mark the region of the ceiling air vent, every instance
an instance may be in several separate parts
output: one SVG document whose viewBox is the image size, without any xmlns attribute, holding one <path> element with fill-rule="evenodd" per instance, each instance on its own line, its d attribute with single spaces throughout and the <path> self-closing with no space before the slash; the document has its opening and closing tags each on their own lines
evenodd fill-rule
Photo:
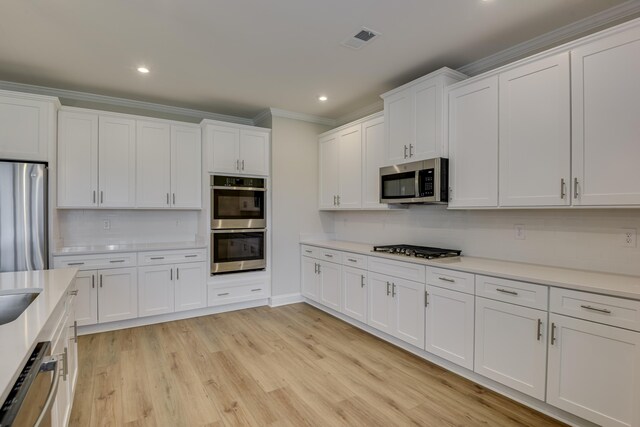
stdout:
<svg viewBox="0 0 640 427">
<path fill-rule="evenodd" d="M 359 49 L 365 45 L 369 43 L 380 35 L 380 33 L 370 29 L 363 27 L 358 33 L 342 42 L 341 45 L 354 49 Z"/>
</svg>

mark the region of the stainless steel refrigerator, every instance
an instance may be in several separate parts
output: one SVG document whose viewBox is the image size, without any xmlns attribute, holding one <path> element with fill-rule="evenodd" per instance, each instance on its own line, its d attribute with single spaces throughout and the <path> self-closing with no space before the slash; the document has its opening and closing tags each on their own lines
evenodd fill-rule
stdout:
<svg viewBox="0 0 640 427">
<path fill-rule="evenodd" d="M 47 219 L 47 167 L 43 164 L 0 161 L 0 272 L 5 272 L 48 269 Z"/>
</svg>

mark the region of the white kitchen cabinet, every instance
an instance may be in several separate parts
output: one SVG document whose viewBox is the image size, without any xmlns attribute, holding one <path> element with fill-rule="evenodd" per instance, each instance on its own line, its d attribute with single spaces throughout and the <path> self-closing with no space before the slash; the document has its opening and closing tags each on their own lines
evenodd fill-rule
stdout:
<svg viewBox="0 0 640 427">
<path fill-rule="evenodd" d="M 571 148 L 570 85 L 569 53 L 562 53 L 515 68 L 499 75 L 499 92 L 500 130 L 499 134 L 500 206 L 513 207 L 538 206 L 564 206 L 570 204 L 570 152 Z"/>
<path fill-rule="evenodd" d="M 253 175 L 260 175 L 264 176 L 269 175 L 269 133 L 264 131 L 257 131 L 241 129 L 240 134 L 239 159 L 240 161 L 240 172 L 244 174 Z"/>
<path fill-rule="evenodd" d="M 99 116 L 98 170 L 99 174 L 99 206 L 110 208 L 128 208 L 135 207 L 136 135 L 136 122 L 132 119 L 108 116 Z"/>
<path fill-rule="evenodd" d="M 207 291 L 206 287 L 207 267 L 207 263 L 203 262 L 197 262 L 193 263 L 185 263 L 175 264 L 176 271 L 175 286 L 175 312 L 201 308 L 207 306 Z"/>
<path fill-rule="evenodd" d="M 341 265 L 330 262 L 322 261 L 318 261 L 319 266 L 318 269 L 320 280 L 320 303 L 339 312 L 341 305 Z"/>
<path fill-rule="evenodd" d="M 55 141 L 55 114 L 59 104 L 58 99 L 48 97 L 16 92 L 0 91 L 0 158 L 4 160 L 37 161 L 45 162 L 52 160 L 48 157 L 56 155 L 49 152 L 49 145 L 51 141 Z"/>
<path fill-rule="evenodd" d="M 444 137 L 444 103 L 443 92 L 445 87 L 466 78 L 463 74 L 444 68 L 382 95 L 384 100 L 386 143 L 386 164 L 390 165 L 439 157 L 447 157 L 448 150 L 446 141 Z"/>
<path fill-rule="evenodd" d="M 339 143 L 340 139 L 338 133 L 333 133 L 326 136 L 319 140 L 319 171 L 320 175 L 319 180 L 319 198 L 320 196 L 319 205 L 320 209 L 333 209 L 338 207 L 337 198 L 340 190 L 339 171 L 339 158 L 340 152 Z"/>
<path fill-rule="evenodd" d="M 318 260 L 304 256 L 302 258 L 301 276 L 302 282 L 301 287 L 303 296 L 319 303 L 320 299 L 320 285 L 318 273 Z"/>
<path fill-rule="evenodd" d="M 640 156 L 639 132 L 640 90 L 638 79 L 640 72 L 640 28 L 636 27 L 601 38 L 571 50 L 572 136 L 573 205 L 602 206 L 610 205 L 629 206 L 640 205 L 640 169 L 637 161 Z"/>
<path fill-rule="evenodd" d="M 238 128 L 214 125 L 207 125 L 206 130 L 207 136 L 209 172 L 237 174 L 238 169 L 240 131 Z"/>
<path fill-rule="evenodd" d="M 547 403 L 603 426 L 640 426 L 640 345 L 640 333 L 559 315 L 550 314 L 552 333 L 549 348 L 549 358 Z"/>
<path fill-rule="evenodd" d="M 76 320 L 79 326 L 92 325 L 98 323 L 98 305 L 97 270 L 90 270 L 88 271 L 79 271 L 76 276 L 76 285 L 78 292 L 76 297 L 75 312 Z"/>
<path fill-rule="evenodd" d="M 203 121 L 205 131 L 207 147 L 208 167 L 210 173 L 218 173 L 238 175 L 254 175 L 265 176 L 269 175 L 270 132 L 263 128 L 214 124 Z"/>
<path fill-rule="evenodd" d="M 548 312 L 544 311 L 476 297 L 475 334 L 475 352 L 474 371 L 507 386 L 540 400 L 545 400 L 546 361 L 547 345 L 546 333 Z"/>
<path fill-rule="evenodd" d="M 137 269 L 133 267 L 129 268 L 125 268 L 98 270 L 99 294 L 98 317 L 99 323 L 103 323 L 134 318 L 138 316 L 138 294 Z"/>
<path fill-rule="evenodd" d="M 379 116 L 362 123 L 362 208 L 367 209 L 386 209 L 388 205 L 380 203 L 380 168 L 385 164 L 385 128 L 383 116 Z"/>
<path fill-rule="evenodd" d="M 474 357 L 474 349 L 475 299 L 474 295 L 427 285 L 426 292 L 425 350 L 436 355 L 473 371 Z"/>
<path fill-rule="evenodd" d="M 98 114 L 60 111 L 58 115 L 58 153 L 57 178 L 58 188 L 57 201 L 58 207 L 92 208 L 98 206 Z"/>
<path fill-rule="evenodd" d="M 173 208 L 190 209 L 200 209 L 202 206 L 201 184 L 202 186 L 201 163 L 202 150 L 201 145 L 201 129 L 196 127 L 173 125 L 171 127 L 171 205 Z"/>
<path fill-rule="evenodd" d="M 338 152 L 338 171 L 339 189 L 337 203 L 338 201 L 338 207 L 347 209 L 354 208 L 360 208 L 362 204 L 362 126 L 359 124 L 345 129 L 339 132 Z"/>
<path fill-rule="evenodd" d="M 360 269 L 347 266 L 343 266 L 342 271 L 342 288 L 341 307 L 340 312 L 352 318 L 361 322 L 366 323 L 367 319 L 367 304 L 368 300 L 367 293 L 367 271 Z"/>
<path fill-rule="evenodd" d="M 449 112 L 449 208 L 498 207 L 498 76 L 492 76 L 459 86 L 448 92 Z"/>
<path fill-rule="evenodd" d="M 391 277 L 376 273 L 369 272 L 368 283 L 368 300 L 367 323 L 368 325 L 388 334 L 392 334 L 394 330 L 394 303 L 391 297 Z"/>
<path fill-rule="evenodd" d="M 138 267 L 138 301 L 139 305 L 138 310 L 138 316 L 142 317 L 170 313 L 174 311 L 174 303 L 175 299 L 174 290 L 174 277 L 175 271 L 173 265 L 153 265 L 155 266 Z"/>
<path fill-rule="evenodd" d="M 136 206 L 147 208 L 167 208 L 171 206 L 170 194 L 172 173 L 171 162 L 172 153 L 171 126 L 167 123 L 152 121 L 137 121 L 136 126 Z M 199 159 L 193 161 L 192 168 L 200 164 Z"/>
</svg>

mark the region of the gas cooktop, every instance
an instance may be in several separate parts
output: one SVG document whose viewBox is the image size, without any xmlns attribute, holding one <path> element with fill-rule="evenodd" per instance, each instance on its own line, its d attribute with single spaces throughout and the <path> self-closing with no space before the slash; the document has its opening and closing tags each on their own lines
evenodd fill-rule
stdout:
<svg viewBox="0 0 640 427">
<path fill-rule="evenodd" d="M 378 252 L 401 255 L 429 259 L 451 257 L 455 257 L 461 254 L 461 250 L 456 250 L 410 245 L 388 245 L 384 246 L 374 246 L 373 252 Z"/>
</svg>

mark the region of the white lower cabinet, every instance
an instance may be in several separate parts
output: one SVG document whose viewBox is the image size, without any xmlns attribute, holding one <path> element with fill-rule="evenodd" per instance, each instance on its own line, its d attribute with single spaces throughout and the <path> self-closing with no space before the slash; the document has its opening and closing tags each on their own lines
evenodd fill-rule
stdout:
<svg viewBox="0 0 640 427">
<path fill-rule="evenodd" d="M 369 272 L 368 303 L 367 324 L 385 333 L 392 334 L 393 330 L 393 302 L 390 296 L 390 290 L 391 282 L 389 281 L 390 277 L 376 273 Z"/>
<path fill-rule="evenodd" d="M 341 265 L 324 261 L 319 261 L 318 266 L 320 285 L 320 302 L 324 305 L 337 311 L 339 311 L 341 306 L 340 302 L 341 298 Z"/>
<path fill-rule="evenodd" d="M 98 323 L 98 300 L 97 277 L 97 270 L 92 270 L 88 271 L 79 271 L 76 276 L 76 285 L 78 293 L 76 297 L 76 316 L 75 318 L 79 326 L 92 325 Z"/>
<path fill-rule="evenodd" d="M 474 359 L 474 329 L 475 297 L 472 295 L 433 286 L 426 286 L 426 295 L 425 350 L 451 362 L 455 363 L 473 371 Z"/>
<path fill-rule="evenodd" d="M 304 256 L 302 259 L 302 265 L 301 270 L 302 274 L 302 295 L 319 303 L 319 288 L 318 265 L 318 260 Z"/>
<path fill-rule="evenodd" d="M 548 312 L 544 311 L 488 299 L 476 296 L 475 335 L 475 357 L 474 370 L 478 373 L 521 392 L 541 400 L 545 400 L 545 385 L 547 342 L 546 333 Z"/>
<path fill-rule="evenodd" d="M 549 347 L 547 403 L 603 426 L 640 426 L 640 351 L 640 333 L 551 313 L 552 336 Z"/>
<path fill-rule="evenodd" d="M 139 317 L 150 316 L 174 312 L 174 269 L 172 265 L 156 265 L 138 268 Z"/>
<path fill-rule="evenodd" d="M 122 268 L 118 269 L 98 270 L 99 282 L 99 296 L 98 315 L 99 323 L 130 319 L 138 316 L 138 297 L 137 268 Z"/>
<path fill-rule="evenodd" d="M 176 269 L 175 292 L 175 302 L 174 306 L 176 312 L 201 308 L 207 306 L 207 298 L 206 277 L 207 263 L 203 262 L 195 263 L 183 263 L 174 265 Z"/>
<path fill-rule="evenodd" d="M 367 304 L 368 300 L 367 295 L 367 271 L 360 269 L 347 266 L 343 266 L 342 271 L 342 290 L 341 307 L 340 312 L 356 320 L 366 323 L 367 319 Z"/>
</svg>

